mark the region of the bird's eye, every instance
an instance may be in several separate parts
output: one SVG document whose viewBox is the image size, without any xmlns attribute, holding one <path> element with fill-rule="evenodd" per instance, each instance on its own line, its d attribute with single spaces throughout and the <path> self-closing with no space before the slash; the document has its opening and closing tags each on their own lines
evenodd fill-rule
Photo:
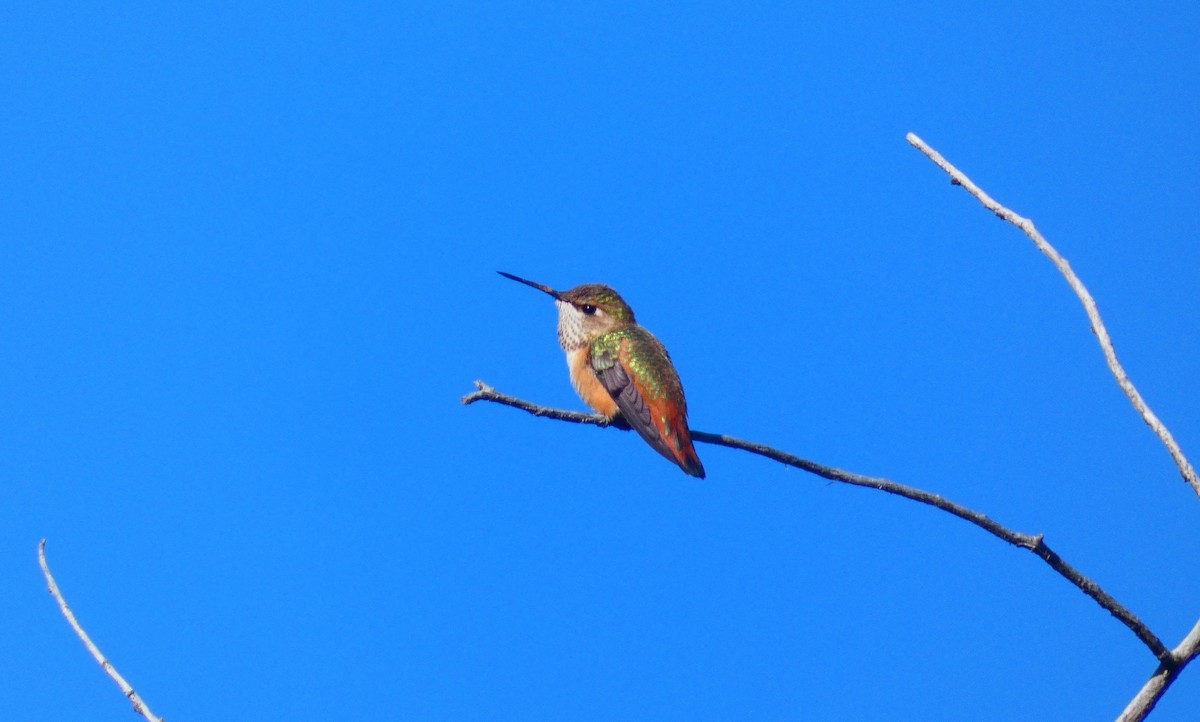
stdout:
<svg viewBox="0 0 1200 722">
<path fill-rule="evenodd" d="M 593 315 L 597 312 L 597 307 L 590 304 L 586 304 L 581 307 L 581 309 L 585 315 Z"/>
</svg>

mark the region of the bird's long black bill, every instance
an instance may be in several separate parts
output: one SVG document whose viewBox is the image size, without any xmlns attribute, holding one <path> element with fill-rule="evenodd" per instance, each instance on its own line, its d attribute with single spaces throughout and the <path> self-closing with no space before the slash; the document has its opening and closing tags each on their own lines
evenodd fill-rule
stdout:
<svg viewBox="0 0 1200 722">
<path fill-rule="evenodd" d="M 505 277 L 532 287 L 542 291 L 550 295 L 556 299 L 559 299 L 559 292 L 547 286 L 533 282 L 515 275 L 500 271 L 496 272 Z"/>
</svg>

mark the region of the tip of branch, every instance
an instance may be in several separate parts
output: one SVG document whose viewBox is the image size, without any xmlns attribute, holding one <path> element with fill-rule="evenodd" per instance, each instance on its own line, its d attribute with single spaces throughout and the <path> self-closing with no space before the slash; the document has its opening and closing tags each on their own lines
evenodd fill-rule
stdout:
<svg viewBox="0 0 1200 722">
<path fill-rule="evenodd" d="M 494 389 L 481 380 L 475 380 L 474 384 L 478 390 L 462 397 L 460 402 L 464 405 L 469 405 L 485 397 L 486 395 L 494 393 Z"/>
</svg>

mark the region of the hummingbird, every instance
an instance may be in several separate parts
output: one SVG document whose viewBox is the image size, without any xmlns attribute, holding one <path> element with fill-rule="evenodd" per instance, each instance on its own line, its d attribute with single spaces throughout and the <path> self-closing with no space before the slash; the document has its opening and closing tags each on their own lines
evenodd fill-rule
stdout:
<svg viewBox="0 0 1200 722">
<path fill-rule="evenodd" d="M 688 426 L 686 401 L 681 382 L 664 345 L 648 331 L 637 323 L 632 309 L 613 288 L 600 284 L 585 284 L 562 292 L 503 271 L 498 274 L 542 291 L 555 298 L 559 314 L 558 339 L 566 355 L 573 386 L 584 402 L 611 421 L 619 416 L 659 453 L 682 468 L 684 473 L 704 479 L 705 472 L 693 445 Z"/>
</svg>

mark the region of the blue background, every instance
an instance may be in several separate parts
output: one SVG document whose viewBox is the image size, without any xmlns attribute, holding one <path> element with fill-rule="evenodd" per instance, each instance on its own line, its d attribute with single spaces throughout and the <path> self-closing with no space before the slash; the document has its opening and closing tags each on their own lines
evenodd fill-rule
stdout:
<svg viewBox="0 0 1200 722">
<path fill-rule="evenodd" d="M 556 340 L 551 300 L 494 274 L 501 269 L 561 288 L 596 281 L 614 285 L 670 349 L 688 390 L 693 427 L 768 443 L 810 459 L 927 488 L 1046 540 L 1175 645 L 1200 616 L 1199 502 L 1110 377 L 1079 304 L 1055 269 L 1017 229 L 996 219 L 903 140 L 915 131 L 1002 202 L 1035 220 L 1091 287 L 1133 379 L 1185 448 L 1200 455 L 1200 260 L 1197 177 L 1200 166 L 1200 10 L 1193 4 L 904 3 L 797 8 L 793 3 L 440 4 L 11 4 L 0 12 L 0 355 L 1 719 L 130 720 L 128 705 L 66 627 L 40 579 L 35 546 L 45 536 L 52 567 L 85 626 L 157 713 L 171 719 L 1108 719 L 1121 710 L 1156 665 L 1134 635 L 1035 558 L 935 510 L 875 492 L 843 487 L 741 452 L 700 445 L 708 480 L 689 479 L 631 434 L 548 421 L 492 404 L 459 405 L 474 379 L 549 406 L 578 408 Z M 1155 720 L 1195 719 L 1200 675 L 1190 668 L 1160 704 Z"/>
</svg>

